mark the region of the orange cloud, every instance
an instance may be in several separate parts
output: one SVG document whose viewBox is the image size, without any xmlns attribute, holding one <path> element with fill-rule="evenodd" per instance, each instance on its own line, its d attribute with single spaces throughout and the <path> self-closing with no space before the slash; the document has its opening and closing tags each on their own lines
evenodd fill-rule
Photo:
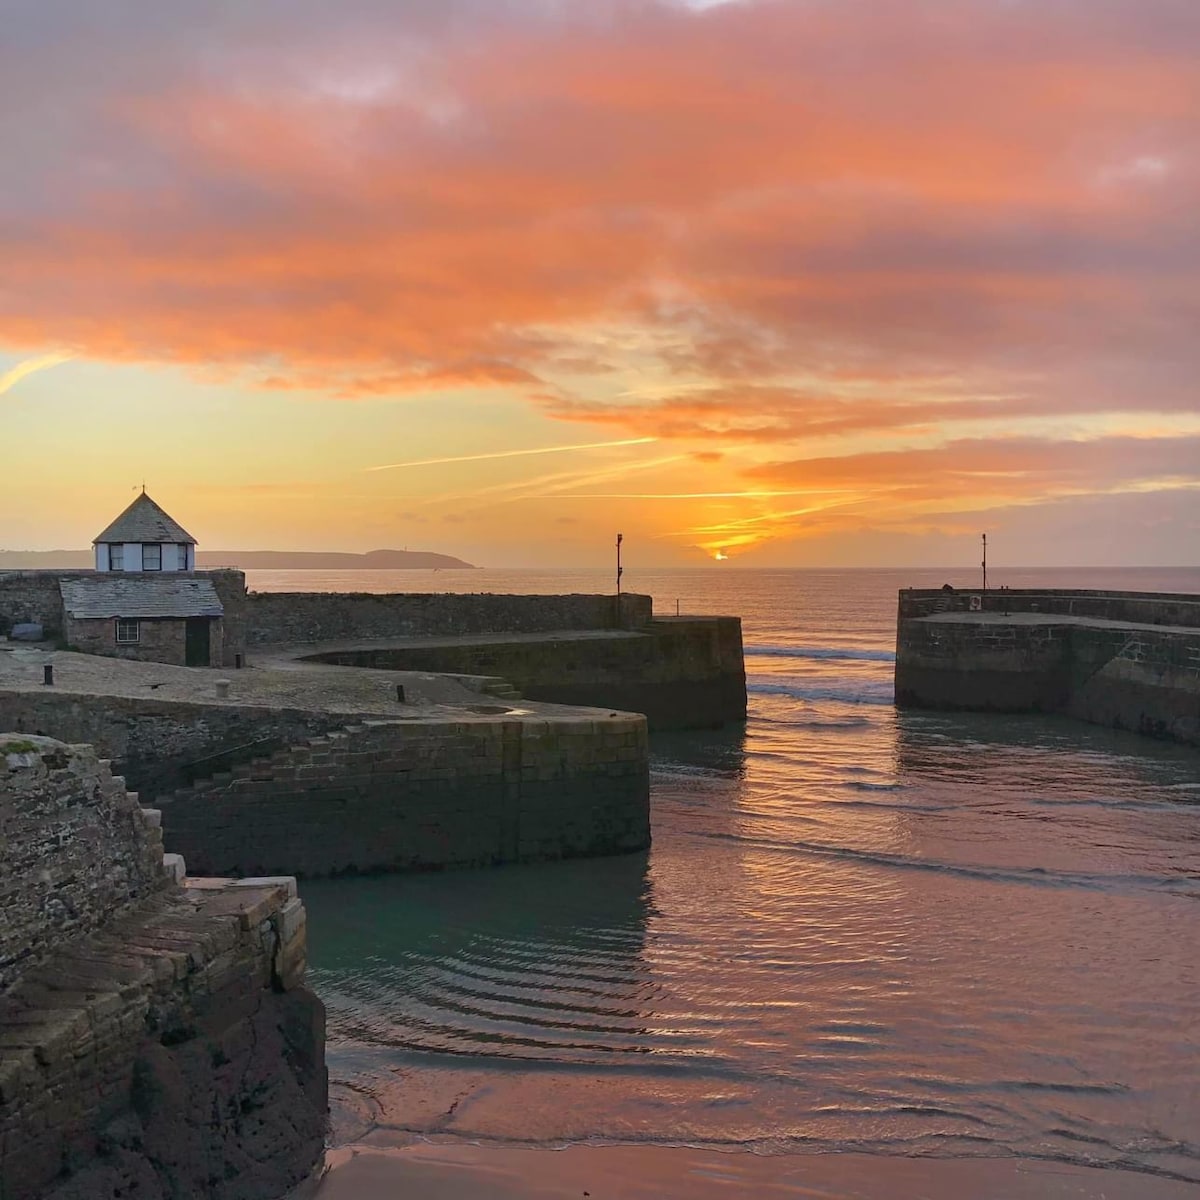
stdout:
<svg viewBox="0 0 1200 1200">
<path fill-rule="evenodd" d="M 82 359 L 183 364 L 271 389 L 350 399 L 515 388 L 545 415 L 641 437 L 681 440 L 699 471 L 736 443 L 781 460 L 752 470 L 751 483 L 852 488 L 908 506 L 1042 498 L 1134 480 L 1101 434 L 1104 414 L 1135 414 L 1162 437 L 1120 447 L 1147 480 L 1196 475 L 1182 416 L 1199 413 L 1200 240 L 1194 215 L 1200 199 L 1200 6 L 1139 0 L 1065 0 L 1049 3 L 752 0 L 702 9 L 665 0 L 571 6 L 470 1 L 390 10 L 359 0 L 332 7 L 299 0 L 286 28 L 253 5 L 231 6 L 199 34 L 180 0 L 165 0 L 152 23 L 89 16 L 55 31 L 55 13 L 13 17 L 5 37 L 28 50 L 0 82 L 0 104 L 28 115 L 2 133 L 4 159 L 24 166 L 0 202 L 0 343 L 33 354 L 64 345 Z M 812 439 L 860 439 L 898 448 L 919 437 L 943 446 L 814 458 Z M 1027 424 L 1057 415 L 1091 427 L 1087 443 L 1027 436 Z M 786 528 L 796 517 L 752 510 L 748 528 Z M 850 520 L 844 506 L 805 515 L 807 520 Z M 981 420 L 1011 436 L 977 438 Z"/>
<path fill-rule="evenodd" d="M 1186 38 L 1151 6 L 1113 0 L 1101 21 L 1084 1 L 1047 7 L 958 0 L 924 20 L 905 5 L 851 0 L 832 7 L 762 1 L 697 12 L 671 6 L 617 7 L 596 22 L 529 18 L 474 41 L 453 32 L 400 83 L 362 101 L 308 87 L 271 59 L 218 55 L 216 70 L 183 55 L 178 81 L 146 92 L 132 82 L 97 97 L 116 173 L 60 162 L 77 200 L 14 212 L 5 223 L 6 281 L 21 301 L 0 312 L 0 336 L 23 346 L 64 338 L 92 357 L 286 362 L 309 387 L 325 372 L 354 372 L 353 393 L 453 376 L 465 359 L 490 382 L 516 382 L 576 348 L 573 326 L 617 313 L 679 331 L 668 358 L 675 369 L 739 374 L 806 365 L 822 371 L 906 359 L 963 365 L 975 353 L 1017 352 L 1038 365 L 1061 339 L 1093 346 L 1148 301 L 1153 309 L 1127 333 L 1132 344 L 1159 344 L 1188 307 L 1195 253 L 1180 261 L 1172 248 L 1195 242 L 1186 196 L 1197 184 L 1190 150 L 1200 98 L 1200 74 Z M 1101 183 L 1111 172 L 1154 153 L 1171 163 L 1164 186 Z M 368 16 L 352 17 L 344 19 L 359 72 L 376 62 Z M 654 290 L 667 280 L 686 301 L 662 303 Z M 317 52 L 297 30 L 295 54 L 312 61 Z"/>
</svg>

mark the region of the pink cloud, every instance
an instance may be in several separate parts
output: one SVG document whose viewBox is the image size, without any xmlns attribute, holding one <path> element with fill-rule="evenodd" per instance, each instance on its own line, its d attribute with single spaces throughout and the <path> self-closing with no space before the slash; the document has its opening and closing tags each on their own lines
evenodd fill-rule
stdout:
<svg viewBox="0 0 1200 1200">
<path fill-rule="evenodd" d="M 388 5 L 352 0 L 336 8 L 300 3 L 283 27 L 264 5 L 216 15 L 197 38 L 188 7 L 164 4 L 150 23 L 93 20 L 60 29 L 45 11 L 14 19 L 3 81 L 0 132 L 0 152 L 24 168 L 0 204 L 0 343 L 32 353 L 48 345 L 91 358 L 244 368 L 266 388 L 314 389 L 349 398 L 466 386 L 524 388 L 552 416 L 661 436 L 729 443 L 924 430 L 955 438 L 960 422 L 1137 411 L 1170 416 L 1196 411 L 1200 309 L 1200 59 L 1200 7 L 1182 0 L 1055 0 L 1049 3 L 758 0 L 698 11 L 677 3 L 596 3 L 584 16 L 542 5 Z M 643 330 L 667 397 L 638 403 L 621 394 L 627 361 L 593 332 L 613 325 Z M 1065 443 L 1022 439 L 1009 449 L 1102 480 L 1111 466 Z M 870 469 L 904 473 L 921 458 L 878 458 Z M 939 465 L 933 475 L 949 488 L 959 475 Z"/>
</svg>

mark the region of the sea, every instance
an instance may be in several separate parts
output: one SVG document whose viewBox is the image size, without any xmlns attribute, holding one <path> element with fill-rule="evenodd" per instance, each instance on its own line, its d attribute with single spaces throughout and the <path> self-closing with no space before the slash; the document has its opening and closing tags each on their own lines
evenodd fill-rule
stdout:
<svg viewBox="0 0 1200 1200">
<path fill-rule="evenodd" d="M 896 711 L 892 683 L 898 588 L 977 585 L 977 571 L 755 570 L 717 563 L 701 570 L 627 570 L 625 589 L 652 594 L 658 613 L 735 614 L 743 619 L 750 707 L 744 728 L 652 736 L 652 848 L 644 855 L 486 870 L 306 881 L 311 983 L 327 1004 L 334 1144 L 379 1134 L 503 1145 L 657 1144 L 788 1155 L 837 1151 L 890 1156 L 1007 1156 L 1117 1168 L 1200 1185 L 1200 752 L 1054 718 Z M 247 572 L 256 590 L 611 592 L 610 571 Z M 991 584 L 1200 592 L 1200 570 L 992 570 Z"/>
</svg>

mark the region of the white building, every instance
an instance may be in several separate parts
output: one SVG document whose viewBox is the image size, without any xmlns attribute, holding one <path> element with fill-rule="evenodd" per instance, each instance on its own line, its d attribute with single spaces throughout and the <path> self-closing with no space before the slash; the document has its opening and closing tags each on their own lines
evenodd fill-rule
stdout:
<svg viewBox="0 0 1200 1200">
<path fill-rule="evenodd" d="M 143 491 L 94 541 L 96 571 L 104 572 L 175 572 L 195 570 L 195 539 Z"/>
</svg>

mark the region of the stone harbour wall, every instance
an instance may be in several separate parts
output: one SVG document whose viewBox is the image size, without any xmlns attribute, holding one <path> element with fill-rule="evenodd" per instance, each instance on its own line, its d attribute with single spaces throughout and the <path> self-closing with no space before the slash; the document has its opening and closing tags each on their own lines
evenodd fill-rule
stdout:
<svg viewBox="0 0 1200 1200">
<path fill-rule="evenodd" d="M 897 631 L 896 700 L 901 707 L 950 709 L 966 711 L 1061 712 L 1093 723 L 1200 746 L 1200 598 L 1180 595 L 1148 596 L 1121 593 L 988 593 L 990 608 L 962 609 L 960 598 L 931 593 L 902 593 Z"/>
<path fill-rule="evenodd" d="M 291 880 L 214 882 L 177 889 L 57 953 L 0 1000 L 0 1199 L 8 1200 L 178 1200 L 256 1200 L 280 1196 L 307 1176 L 323 1154 L 327 1101 L 323 1006 L 304 985 L 304 918 Z"/>
<path fill-rule="evenodd" d="M 259 706 L 157 700 L 150 696 L 131 698 L 59 692 L 49 688 L 36 691 L 0 691 L 0 729 L 44 735 L 72 743 L 92 743 L 102 757 L 113 761 L 114 769 L 146 800 L 191 782 L 193 765 L 204 775 L 345 724 L 346 716 L 305 710 Z"/>
<path fill-rule="evenodd" d="M 322 1152 L 327 1103 L 323 1006 L 304 986 L 306 929 L 294 879 L 194 880 L 181 889 L 182 861 L 163 853 L 155 812 L 144 810 L 88 746 L 0 734 L 0 889 L 4 904 L 0 936 L 0 1200 L 170 1200 L 198 1196 L 229 1200 L 279 1196 L 309 1174 Z"/>
<path fill-rule="evenodd" d="M 1092 723 L 1129 730 L 1149 736 L 1200 746 L 1200 628 L 1189 635 L 1165 631 L 1114 632 L 1106 639 L 1077 636 L 1073 640 L 1077 657 L 1083 660 L 1077 665 L 1075 682 L 1062 710 L 1069 715 Z"/>
<path fill-rule="evenodd" d="M 125 908 L 164 886 L 161 831 L 147 823 L 139 804 L 89 746 L 68 745 L 50 738 L 0 734 L 0 969 L 0 995 L 13 986 L 21 974 L 49 956 L 67 939 L 94 930 Z"/>
<path fill-rule="evenodd" d="M 439 722 L 368 720 L 159 799 L 167 847 L 183 854 L 194 870 L 248 874 L 277 871 L 313 875 L 358 871 L 424 869 L 621 853 L 644 848 L 650 841 L 648 764 L 645 719 L 632 714 L 586 713 L 554 720 L 506 719 L 492 716 Z"/>
<path fill-rule="evenodd" d="M 974 591 L 968 588 L 946 591 L 939 589 L 902 589 L 899 594 L 898 612 L 901 621 L 944 612 L 978 612 L 999 614 L 1030 613 L 1048 616 L 1064 616 L 1145 624 L 1200 627 L 1200 597 L 1181 593 L 1148 593 L 1117 591 L 1055 589 L 1012 589 L 1004 588 Z"/>
<path fill-rule="evenodd" d="M 530 640 L 474 639 L 423 645 L 364 647 L 315 653 L 310 660 L 349 666 L 502 676 L 531 700 L 611 708 L 645 714 L 652 730 L 714 727 L 746 718 L 747 700 L 740 619 L 725 617 L 685 617 L 653 620 L 641 630 L 602 637 L 545 636 Z"/>
<path fill-rule="evenodd" d="M 63 605 L 59 587 L 61 581 L 75 579 L 91 575 L 92 571 L 58 571 L 30 570 L 26 571 L 0 571 L 0 635 L 6 635 L 16 623 L 34 622 L 42 625 L 47 638 L 53 639 L 63 635 Z"/>
<path fill-rule="evenodd" d="M 635 595 L 545 595 L 467 594 L 268 593 L 252 592 L 245 597 L 244 618 L 247 643 L 251 646 L 488 633 L 516 633 L 641 627 L 651 619 L 651 597 Z"/>
<path fill-rule="evenodd" d="M 1071 692 L 1071 626 L 1051 622 L 1017 625 L 994 621 L 975 621 L 966 616 L 960 621 L 902 620 L 898 628 L 896 674 L 896 703 L 902 707 L 926 707 L 957 710 L 985 710 L 1009 712 L 1051 712 L 1060 710 Z"/>
</svg>

